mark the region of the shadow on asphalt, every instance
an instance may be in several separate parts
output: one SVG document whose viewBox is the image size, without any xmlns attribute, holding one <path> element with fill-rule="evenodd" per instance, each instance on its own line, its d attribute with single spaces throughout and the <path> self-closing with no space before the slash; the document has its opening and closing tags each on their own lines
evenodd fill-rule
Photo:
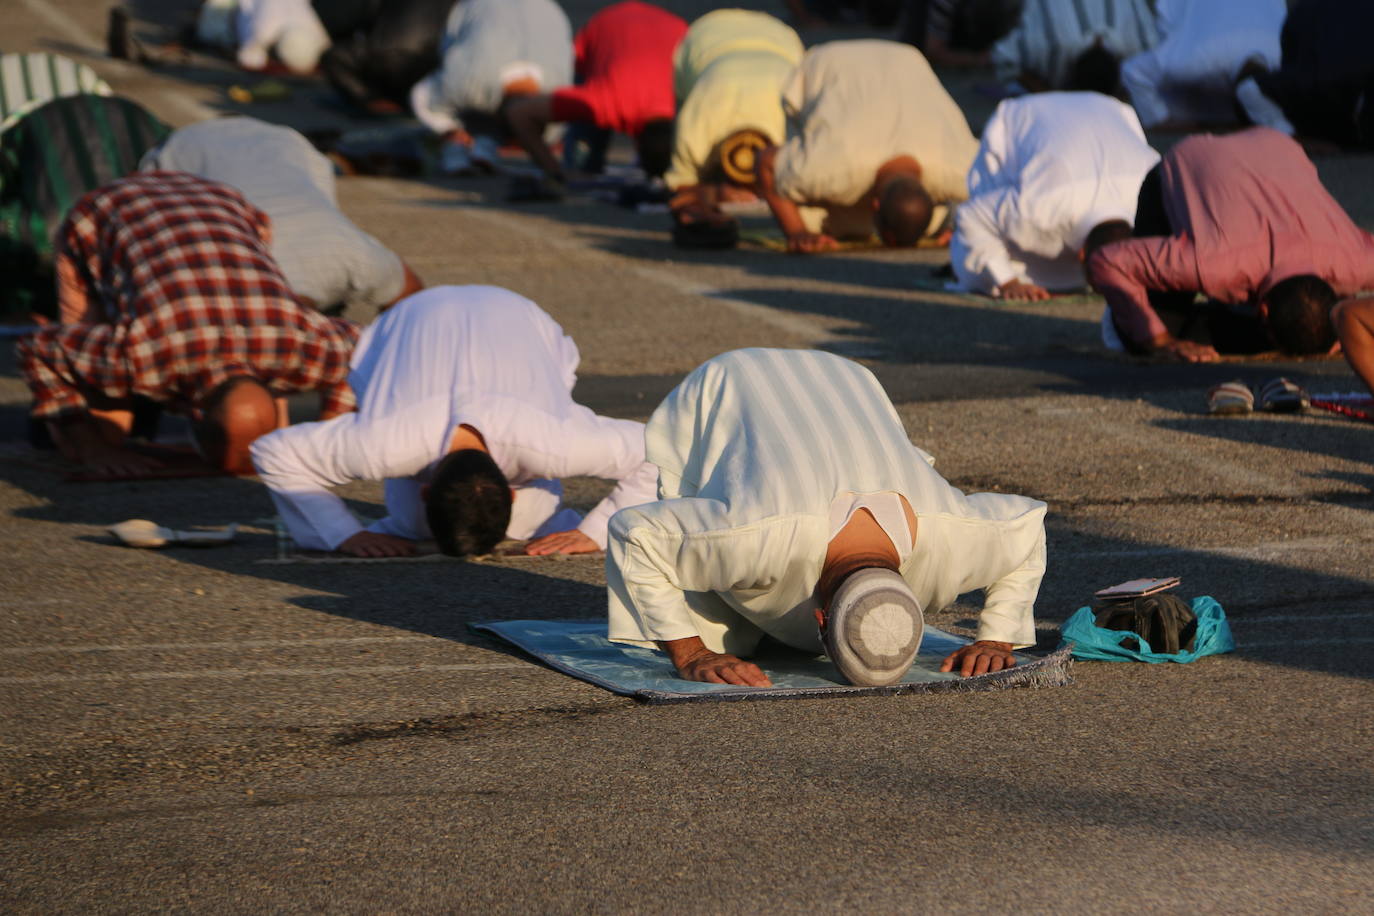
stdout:
<svg viewBox="0 0 1374 916">
<path fill-rule="evenodd" d="M 595 618 L 605 614 L 605 595 L 596 558 L 478 563 L 468 562 L 274 565 L 255 562 L 275 556 L 275 539 L 266 533 L 249 533 L 225 548 L 169 550 L 159 555 L 167 561 L 231 575 L 285 583 L 301 590 L 285 602 L 304 609 L 506 652 L 499 643 L 469 632 L 468 623 L 493 619 Z M 1326 607 L 1367 600 L 1368 584 L 1359 579 L 1252 558 L 1207 551 L 1156 549 L 1154 544 L 1076 530 L 1055 517 L 1050 518 L 1050 564 L 1037 606 L 1042 622 L 1059 622 L 1086 601 L 1091 588 L 1140 575 L 1143 554 L 1147 565 L 1167 564 L 1169 574 L 1184 577 L 1186 597 L 1212 593 L 1235 621 L 1281 613 L 1291 617 L 1296 640 L 1321 636 L 1321 623 L 1302 624 L 1304 615 L 1320 616 Z M 40 503 L 14 511 L 14 517 L 59 524 L 104 526 L 129 517 L 145 517 L 173 527 L 249 523 L 273 513 L 269 496 L 257 481 L 220 478 L 120 484 L 64 484 L 53 474 L 0 461 L 0 477 Z M 1268 648 L 1250 657 L 1256 662 L 1362 678 L 1371 677 L 1371 668 L 1359 653 Z M 101 568 L 103 551 L 126 551 L 111 538 L 84 530 L 71 535 L 76 545 L 57 562 Z M 949 623 L 982 604 L 974 597 L 954 608 Z M 378 505 L 355 499 L 355 508 L 376 515 Z M 1346 500 L 1353 507 L 1374 509 L 1374 500 Z M 1064 552 L 1065 560 L 1056 564 L 1056 552 Z M 1248 656 L 1243 638 L 1238 654 Z"/>
<path fill-rule="evenodd" d="M 1308 454 L 1319 454 L 1363 464 L 1374 464 L 1374 424 L 1354 420 L 1326 423 L 1310 423 L 1278 415 L 1258 415 L 1251 417 L 1208 417 L 1161 419 L 1152 422 L 1156 427 L 1246 444 L 1291 450 Z M 1359 483 L 1374 491 L 1374 475 L 1345 475 L 1333 472 L 1322 476 L 1335 480 L 1346 480 Z M 1308 416 L 1325 415 L 1324 412 L 1313 410 Z"/>
</svg>

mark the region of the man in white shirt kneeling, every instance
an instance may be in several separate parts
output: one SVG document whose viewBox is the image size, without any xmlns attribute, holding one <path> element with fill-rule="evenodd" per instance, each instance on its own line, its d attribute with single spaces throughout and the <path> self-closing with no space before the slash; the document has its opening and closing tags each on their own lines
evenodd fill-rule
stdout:
<svg viewBox="0 0 1374 916">
<path fill-rule="evenodd" d="M 1116 99 L 1095 92 L 1042 93 L 1001 102 L 987 126 L 968 178 L 971 198 L 956 209 L 950 259 L 960 288 L 1010 300 L 1042 300 L 1057 292 L 1082 289 L 1086 284 L 1082 261 L 1087 248 L 1130 237 L 1143 176 L 1159 161 L 1159 156 L 1148 144 L 1134 110 Z"/>
<path fill-rule="evenodd" d="M 838 356 L 815 351 L 752 349 L 728 352 L 696 368 L 659 406 L 646 426 L 646 455 L 659 469 L 659 501 L 620 511 L 611 521 L 607 557 L 610 640 L 664 650 L 683 679 L 768 687 L 764 671 L 745 659 L 765 634 L 802 651 L 826 652 L 846 679 L 860 685 L 898 683 L 918 653 L 923 628 L 922 609 L 941 610 L 965 592 L 986 590 L 976 642 L 948 655 L 941 668 L 968 676 L 1013 667 L 1012 649 L 1035 643 L 1032 609 L 1045 568 L 1044 502 L 1017 495 L 960 492 L 932 468 L 933 459 L 910 442 L 886 393 L 868 369 Z"/>
<path fill-rule="evenodd" d="M 458 555 L 489 552 L 503 537 L 525 540 L 530 554 L 594 552 L 605 547 L 607 521 L 617 510 L 652 500 L 657 469 L 644 461 L 643 423 L 599 416 L 571 399 L 579 357 L 575 343 L 534 303 L 508 290 L 487 286 L 441 286 L 417 293 L 390 309 L 364 330 L 352 357 L 349 383 L 357 397 L 358 411 L 323 422 L 291 426 L 256 440 L 251 457 L 294 541 L 306 549 L 335 550 L 364 558 L 413 555 L 417 541 L 433 537 L 443 552 Z M 386 518 L 364 527 L 328 488 L 356 479 L 385 480 Z M 561 477 L 590 476 L 616 481 L 615 489 L 584 518 L 561 506 Z"/>
</svg>

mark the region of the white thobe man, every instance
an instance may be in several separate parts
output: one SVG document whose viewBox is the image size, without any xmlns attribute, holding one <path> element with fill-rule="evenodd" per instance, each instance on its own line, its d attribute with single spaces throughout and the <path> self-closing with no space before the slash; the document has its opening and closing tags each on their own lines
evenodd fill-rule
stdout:
<svg viewBox="0 0 1374 916">
<path fill-rule="evenodd" d="M 512 96 L 544 93 L 573 82 L 573 36 L 567 16 L 554 0 L 463 0 L 454 5 L 440 40 L 440 67 L 411 88 L 410 101 L 414 116 L 444 140 L 440 167 L 447 173 L 464 171 L 475 166 L 484 170 L 494 170 L 504 122 L 500 112 L 503 102 Z"/>
<path fill-rule="evenodd" d="M 1133 223 L 1141 182 L 1160 157 L 1147 143 L 1134 110 L 1117 100 L 1094 92 L 1037 94 L 1001 102 L 984 130 L 978 155 L 969 174 L 970 198 L 957 209 L 950 258 L 960 287 L 1008 299 L 1045 299 L 1050 292 L 1083 288 L 1085 280 L 1080 254 L 1093 228 L 1110 222 Z"/>
<path fill-rule="evenodd" d="M 1151 128 L 1166 124 L 1223 124 L 1236 122 L 1235 85 L 1242 67 L 1253 61 L 1264 70 L 1277 69 L 1281 60 L 1280 35 L 1288 10 L 1287 0 L 1158 0 L 1156 7 L 1160 43 L 1124 61 L 1121 72 L 1122 81 L 1144 127 Z"/>
<path fill-rule="evenodd" d="M 531 553 L 590 552 L 604 547 L 607 521 L 615 511 L 653 499 L 656 469 L 644 461 L 642 423 L 602 417 L 571 399 L 579 357 L 575 343 L 534 303 L 508 290 L 487 286 L 445 287 L 424 290 L 394 306 L 364 330 L 353 356 L 349 381 L 357 396 L 358 411 L 324 422 L 295 425 L 256 440 L 251 457 L 295 542 L 306 549 L 336 550 L 361 556 L 392 556 L 413 553 L 415 541 L 431 537 L 426 505 L 427 483 L 448 454 L 473 449 L 486 452 L 514 491 L 506 537 L 534 540 L 526 548 Z M 355 479 L 384 480 L 387 517 L 364 528 L 328 488 Z M 583 519 L 569 509 L 560 510 L 562 476 L 590 476 L 617 481 L 614 490 Z"/>
<path fill-rule="evenodd" d="M 665 649 L 683 678 L 765 687 L 763 671 L 737 656 L 751 652 L 764 633 L 801 651 L 821 651 L 817 611 L 831 634 L 846 576 L 880 568 L 917 607 L 909 622 L 894 614 L 867 632 L 861 619 L 849 636 L 896 638 L 889 648 L 909 666 L 919 644 L 920 608 L 939 610 L 967 591 L 986 590 L 976 642 L 946 658 L 943 669 L 978 674 L 1015 664 L 1010 649 L 1035 643 L 1032 608 L 1045 567 L 1044 502 L 1015 495 L 960 492 L 933 470 L 931 457 L 911 443 L 882 387 L 868 370 L 841 357 L 816 351 L 752 349 L 724 353 L 693 371 L 660 405 L 646 426 L 646 455 L 659 469 L 659 501 L 619 512 L 611 521 L 607 558 L 610 640 Z M 881 684 L 900 678 L 896 663 Z"/>
</svg>

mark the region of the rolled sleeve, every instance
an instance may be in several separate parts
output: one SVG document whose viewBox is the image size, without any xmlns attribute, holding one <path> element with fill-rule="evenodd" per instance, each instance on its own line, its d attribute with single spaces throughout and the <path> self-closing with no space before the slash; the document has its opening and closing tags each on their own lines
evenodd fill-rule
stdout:
<svg viewBox="0 0 1374 916">
<path fill-rule="evenodd" d="M 62 349 L 57 341 L 54 330 L 40 332 L 21 338 L 16 345 L 16 354 L 20 371 L 29 387 L 33 400 L 31 415 L 37 419 L 54 419 L 61 415 L 87 410 L 87 403 L 68 374 L 64 373 L 65 362 L 62 358 Z"/>
<path fill-rule="evenodd" d="M 974 197 L 957 208 L 955 233 L 951 242 L 951 259 L 961 286 L 969 290 L 993 294 L 1002 284 L 1022 277 L 1007 248 L 1005 237 L 997 224 L 1000 211 L 1015 207 L 1016 189 L 1008 187 Z"/>
<path fill-rule="evenodd" d="M 1033 616 L 1033 607 L 1046 567 L 1046 540 L 1042 525 L 1030 551 L 1021 565 L 986 589 L 984 607 L 979 617 L 977 636 L 979 640 L 1007 642 L 1018 648 L 1033 645 L 1036 641 Z"/>
<path fill-rule="evenodd" d="M 1155 339 L 1169 331 L 1149 302 L 1148 291 L 1195 291 L 1201 288 L 1195 246 L 1186 236 L 1135 238 L 1105 246 L 1094 253 L 1087 263 L 1087 276 L 1092 287 L 1104 296 L 1116 324 L 1131 341 L 1142 346 L 1150 346 Z"/>
</svg>

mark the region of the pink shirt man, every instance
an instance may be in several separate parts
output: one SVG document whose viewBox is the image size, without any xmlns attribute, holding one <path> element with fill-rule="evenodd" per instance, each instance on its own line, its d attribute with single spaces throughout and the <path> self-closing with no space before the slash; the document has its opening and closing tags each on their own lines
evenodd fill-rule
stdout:
<svg viewBox="0 0 1374 916">
<path fill-rule="evenodd" d="M 1312 274 L 1324 279 L 1342 296 L 1374 287 L 1374 235 L 1359 228 L 1321 184 L 1315 168 L 1296 141 L 1270 128 L 1254 128 L 1226 136 L 1200 135 L 1184 139 L 1162 158 L 1160 174 L 1164 206 L 1175 235 L 1133 239 L 1105 246 L 1088 259 L 1087 272 L 1091 285 L 1105 296 L 1117 328 L 1134 343 L 1147 347 L 1168 330 L 1148 301 L 1147 291 L 1199 291 L 1214 301 L 1257 306 L 1273 285 L 1293 275 Z"/>
</svg>

